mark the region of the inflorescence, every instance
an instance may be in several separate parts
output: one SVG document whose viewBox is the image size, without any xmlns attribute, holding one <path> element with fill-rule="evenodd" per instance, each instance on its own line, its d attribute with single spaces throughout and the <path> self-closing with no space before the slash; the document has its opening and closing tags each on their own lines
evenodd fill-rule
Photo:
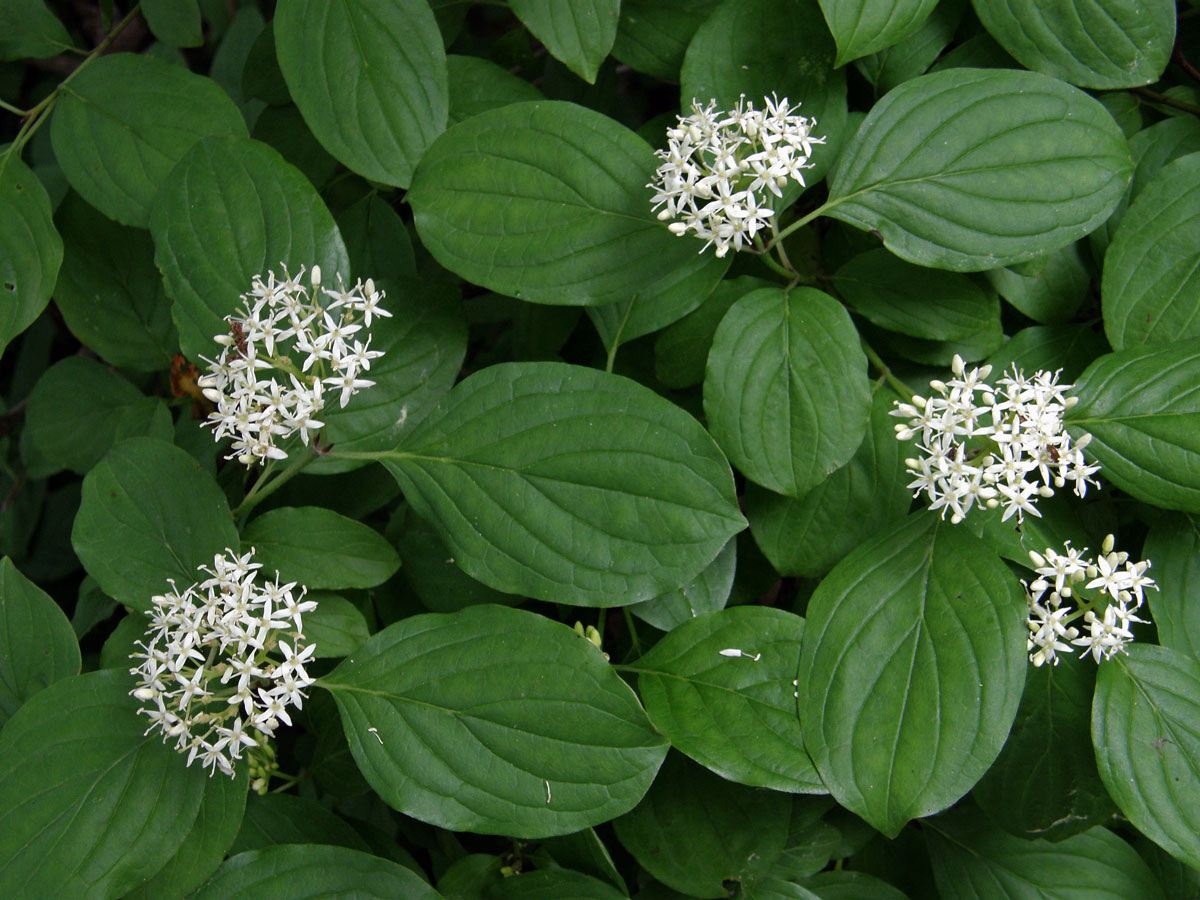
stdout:
<svg viewBox="0 0 1200 900">
<path fill-rule="evenodd" d="M 907 487 L 926 494 L 931 508 L 959 523 L 975 505 L 1004 508 L 1002 521 L 1016 515 L 1019 522 L 1026 513 L 1037 516 L 1036 499 L 1051 496 L 1070 481 L 1077 496 L 1084 498 L 1088 484 L 1100 486 L 1093 476 L 1101 467 L 1087 462 L 1083 451 L 1092 438 L 1086 434 L 1073 444 L 1063 427 L 1063 415 L 1078 399 L 1065 394 L 1073 385 L 1058 384 L 1058 372 L 1038 371 L 1029 379 L 1016 366 L 993 386 L 985 382 L 992 369 L 989 365 L 967 371 L 963 359 L 956 355 L 953 362 L 954 379 L 929 383 L 936 395 L 928 398 L 914 396 L 911 403 L 898 403 L 892 414 L 909 420 L 895 427 L 899 440 L 917 439 L 922 456 L 906 459 L 907 470 L 916 477 Z"/>
<path fill-rule="evenodd" d="M 1103 543 L 1101 555 L 1094 561 L 1086 556 L 1087 548 L 1076 550 L 1067 542 L 1061 554 L 1048 547 L 1044 553 L 1029 552 L 1038 578 L 1025 586 L 1029 606 L 1027 647 L 1034 665 L 1057 664 L 1060 651 L 1071 652 L 1072 645 L 1082 647 L 1081 657 L 1091 654 L 1097 663 L 1125 650 L 1125 646 L 1134 639 L 1131 629 L 1132 623 L 1148 621 L 1135 615 L 1145 602 L 1144 591 L 1158 586 L 1145 574 L 1150 565 L 1148 560 L 1130 562 L 1128 553 L 1113 551 L 1114 538 L 1109 534 Z M 1082 615 L 1086 630 L 1084 634 L 1069 624 Z M 1082 590 L 1097 592 L 1092 598 L 1080 593 L 1079 583 L 1085 581 Z M 1074 610 L 1064 601 L 1069 598 L 1077 600 L 1079 608 Z"/>
<path fill-rule="evenodd" d="M 256 275 L 250 293 L 242 295 L 243 307 L 239 314 L 226 317 L 231 331 L 214 338 L 223 348 L 216 361 L 207 360 L 210 370 L 197 381 L 205 396 L 216 405 L 206 424 L 214 427 L 214 438 L 233 437 L 232 452 L 229 456 L 248 466 L 288 455 L 277 443 L 297 433 L 306 447 L 324 423 L 318 418 L 325 407 L 325 391 L 339 391 L 339 405 L 344 408 L 352 395 L 375 383 L 363 376 L 382 352 L 370 349 L 370 337 L 361 331 L 371 326 L 374 317 L 392 316 L 379 305 L 384 296 L 369 278 L 347 290 L 339 277 L 337 289 L 321 288 L 321 268 L 313 266 L 310 277 L 311 290 L 301 283 L 304 267 L 294 278 L 285 271 L 281 281 L 271 271 L 266 282 Z M 323 306 L 317 302 L 318 287 L 329 300 Z"/>
<path fill-rule="evenodd" d="M 678 117 L 678 126 L 667 130 L 668 147 L 655 153 L 662 161 L 649 187 L 656 191 L 651 205 L 661 220 L 676 219 L 668 228 L 678 236 L 690 231 L 706 242 L 700 252 L 712 244 L 717 257 L 724 257 L 731 246 L 736 250 L 753 241 L 758 231 L 769 226 L 774 213 L 772 196 L 780 197 L 789 179 L 804 186 L 803 169 L 808 168 L 813 145 L 824 143 L 825 137 L 811 137 L 815 121 L 793 113 L 801 105 L 789 106 L 787 99 L 764 99 L 766 110 L 757 110 L 742 96 L 732 111 L 717 111 L 715 99 L 705 107 L 693 99 L 691 114 Z"/>
<path fill-rule="evenodd" d="M 161 731 L 164 742 L 174 737 L 176 751 L 188 753 L 187 766 L 199 758 L 201 766 L 233 776 L 233 764 L 248 750 L 252 775 L 258 774 L 261 789 L 269 775 L 262 764 L 274 764 L 269 741 L 280 722 L 291 725 L 288 707 L 301 708 L 305 689 L 314 682 L 303 667 L 315 652 L 315 644 L 304 642 L 302 615 L 317 607 L 295 583 L 281 583 L 277 572 L 274 581 L 255 582 L 260 563 L 253 563 L 253 550 L 239 557 L 230 549 L 214 557 L 213 567 L 199 567 L 208 577 L 180 592 L 172 581 L 170 592 L 152 598 L 149 627 L 132 658 L 141 662 L 130 671 L 140 682 L 132 692 L 151 722 L 146 732 Z"/>
</svg>

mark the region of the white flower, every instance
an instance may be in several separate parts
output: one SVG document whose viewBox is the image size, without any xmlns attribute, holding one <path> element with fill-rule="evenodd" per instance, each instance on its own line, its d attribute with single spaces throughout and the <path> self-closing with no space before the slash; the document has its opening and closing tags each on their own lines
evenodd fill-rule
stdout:
<svg viewBox="0 0 1200 900">
<path fill-rule="evenodd" d="M 311 290 L 300 282 L 303 269 L 293 278 L 286 271 L 278 282 L 274 273 L 254 278 L 250 291 L 242 296 L 243 308 L 239 314 L 227 317 L 231 333 L 214 338 L 223 348 L 215 361 L 207 360 L 210 371 L 197 380 L 205 396 L 217 406 L 206 423 L 214 428 L 214 438 L 233 437 L 231 457 L 249 466 L 270 459 L 287 458 L 277 443 L 297 433 L 306 446 L 324 424 L 318 416 L 324 407 L 325 384 L 333 384 L 340 390 L 339 403 L 344 408 L 353 394 L 375 382 L 359 377 L 382 352 L 369 349 L 371 340 L 350 339 L 377 317 L 391 317 L 379 304 L 384 295 L 370 279 L 347 289 L 338 277 L 339 289 L 320 288 L 320 268 L 312 268 Z M 324 309 L 317 303 L 318 288 L 330 300 Z"/>
<path fill-rule="evenodd" d="M 300 613 L 314 609 L 316 602 L 303 600 L 306 588 L 294 592 L 295 583 L 280 584 L 279 578 L 260 586 L 255 583 L 260 564 L 252 562 L 254 550 L 240 556 L 229 550 L 215 557 L 212 566 L 199 569 L 209 577 L 179 593 L 173 582 L 168 593 L 151 598 L 150 623 L 132 658 L 141 663 L 130 671 L 139 681 L 130 693 L 143 703 L 141 711 L 151 722 L 147 732 L 161 731 L 164 742 L 173 737 L 177 751 L 188 754 L 187 765 L 198 759 L 202 766 L 231 776 L 245 749 L 255 753 L 262 748 L 280 720 L 290 724 L 287 707 L 302 705 L 303 689 L 314 683 L 302 666 L 315 652 L 315 644 L 304 642 L 300 629 Z"/>
<path fill-rule="evenodd" d="M 804 186 L 803 174 L 814 145 L 826 142 L 810 135 L 816 121 L 794 114 L 799 105 L 790 107 L 786 97 L 765 99 L 766 111 L 759 111 L 742 96 L 733 111 L 717 111 L 715 99 L 704 106 L 693 99 L 691 114 L 678 117 L 677 127 L 667 129 L 668 147 L 655 153 L 662 162 L 649 186 L 655 191 L 651 206 L 662 220 L 681 219 L 670 224 L 669 231 L 680 236 L 690 231 L 706 242 L 700 252 L 712 243 L 717 257 L 723 257 L 732 246 L 736 251 L 752 241 L 759 230 L 769 226 L 774 212 L 770 195 L 781 198 L 783 186 L 790 180 Z"/>
<path fill-rule="evenodd" d="M 939 509 L 957 524 L 974 506 L 1003 507 L 1002 520 L 1040 514 L 1035 504 L 1072 481 L 1075 493 L 1082 498 L 1100 466 L 1088 464 L 1081 450 L 1091 439 L 1087 434 L 1073 445 L 1063 426 L 1062 415 L 1077 401 L 1065 395 L 1071 386 L 1058 384 L 1058 373 L 1039 371 L 1029 379 L 1015 366 L 993 386 L 986 381 L 991 371 L 990 365 L 967 370 L 961 357 L 955 355 L 952 366 L 954 376 L 949 382 L 931 381 L 931 397 L 914 397 L 911 403 L 897 403 L 892 414 L 907 421 L 894 427 L 898 440 L 916 440 L 923 455 L 906 460 L 908 471 L 917 478 L 908 487 L 927 496 L 931 509 Z"/>
</svg>

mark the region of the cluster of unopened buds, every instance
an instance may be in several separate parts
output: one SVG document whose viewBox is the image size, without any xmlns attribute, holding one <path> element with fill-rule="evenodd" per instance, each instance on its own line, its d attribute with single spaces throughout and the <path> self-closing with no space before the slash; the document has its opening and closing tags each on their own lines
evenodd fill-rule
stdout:
<svg viewBox="0 0 1200 900">
<path fill-rule="evenodd" d="M 706 242 L 700 252 L 712 244 L 718 257 L 724 257 L 731 246 L 738 251 L 772 223 L 774 198 L 782 197 L 782 189 L 790 180 L 804 186 L 803 174 L 815 144 L 824 144 L 825 138 L 810 135 L 816 121 L 793 113 L 800 105 L 790 106 L 786 97 L 765 99 L 765 110 L 758 110 L 742 96 L 732 111 L 717 110 L 715 99 L 704 106 L 693 99 L 691 114 L 679 117 L 677 126 L 667 130 L 668 147 L 655 153 L 662 160 L 649 187 L 656 191 L 651 204 L 661 220 L 676 220 L 668 227 L 676 236 L 691 232 Z"/>
<path fill-rule="evenodd" d="M 339 276 L 337 290 L 321 286 L 320 266 L 312 267 L 308 286 L 302 283 L 304 267 L 293 278 L 285 270 L 282 278 L 255 276 L 250 292 L 241 296 L 243 307 L 238 314 L 226 317 L 230 331 L 214 338 L 223 348 L 216 361 L 208 360 L 209 372 L 197 379 L 202 392 L 216 407 L 206 423 L 214 428 L 214 438 L 233 437 L 231 457 L 248 466 L 288 456 L 278 443 L 297 433 L 306 447 L 324 424 L 319 418 L 326 404 L 326 391 L 338 392 L 340 407 L 345 407 L 353 394 L 375 383 L 363 376 L 382 352 L 370 349 L 370 337 L 364 331 L 376 317 L 391 317 L 380 305 L 384 295 L 371 280 L 359 281 L 347 291 Z M 327 301 L 318 303 L 319 292 Z"/>
<path fill-rule="evenodd" d="M 1073 646 L 1083 647 L 1081 655 L 1091 654 L 1097 663 L 1125 650 L 1125 646 L 1134 639 L 1131 624 L 1148 621 L 1136 615 L 1145 602 L 1144 591 L 1158 586 L 1145 574 L 1150 565 L 1148 560 L 1131 562 L 1127 553 L 1114 551 L 1114 538 L 1109 534 L 1103 543 L 1101 555 L 1094 560 L 1086 557 L 1087 549 L 1077 550 L 1067 542 L 1062 553 L 1047 547 L 1044 553 L 1029 552 L 1038 578 L 1025 586 L 1029 607 L 1027 648 L 1034 665 L 1057 664 L 1059 652 L 1071 652 Z M 1070 624 L 1081 616 L 1085 627 L 1084 634 Z M 1067 600 L 1076 601 L 1078 609 L 1068 605 Z M 1081 589 L 1096 594 L 1090 599 Z"/>
<path fill-rule="evenodd" d="M 131 671 L 139 683 L 131 692 L 142 704 L 140 711 L 151 720 L 146 733 L 161 731 L 164 742 L 174 738 L 176 751 L 187 754 L 187 766 L 198 759 L 201 766 L 233 776 L 235 762 L 247 753 L 257 789 L 263 789 L 275 763 L 269 742 L 280 722 L 291 726 L 289 707 L 301 708 L 305 690 L 314 682 L 304 669 L 316 646 L 303 640 L 303 614 L 316 609 L 316 602 L 304 599 L 306 590 L 291 583 L 256 580 L 261 564 L 252 562 L 254 550 L 240 556 L 229 550 L 215 557 L 212 567 L 199 567 L 208 577 L 180 592 L 172 581 L 169 592 L 152 598 L 147 631 L 131 658 L 140 661 Z"/>
<path fill-rule="evenodd" d="M 991 508 L 1003 507 L 1002 521 L 1016 515 L 1020 522 L 1026 514 L 1041 516 L 1035 502 L 1071 482 L 1075 493 L 1082 499 L 1089 484 L 1100 486 L 1093 476 L 1101 467 L 1087 462 L 1083 451 L 1092 438 L 1086 434 L 1073 444 L 1063 425 L 1063 415 L 1078 399 L 1065 394 L 1073 385 L 1058 384 L 1058 372 L 1038 371 L 1028 379 L 1016 366 L 993 386 L 985 381 L 992 369 L 989 365 L 967 371 L 962 357 L 955 355 L 952 366 L 954 377 L 947 382 L 933 381 L 931 397 L 914 396 L 910 403 L 897 403 L 891 414 L 908 420 L 895 428 L 899 440 L 915 439 L 922 456 L 906 459 L 907 470 L 916 478 L 907 487 L 927 496 L 930 507 L 958 524 L 975 505 Z"/>
</svg>

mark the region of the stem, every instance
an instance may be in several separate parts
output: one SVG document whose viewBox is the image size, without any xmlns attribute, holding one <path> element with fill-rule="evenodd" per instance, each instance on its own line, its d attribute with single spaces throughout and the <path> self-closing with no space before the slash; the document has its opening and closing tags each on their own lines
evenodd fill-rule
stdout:
<svg viewBox="0 0 1200 900">
<path fill-rule="evenodd" d="M 781 231 L 776 234 L 771 243 L 767 248 L 768 250 L 772 249 L 784 239 L 797 230 L 828 211 L 836 205 L 836 202 L 832 203 L 827 201 L 816 209 L 792 223 Z"/>
<path fill-rule="evenodd" d="M 795 268 L 791 263 L 788 257 L 778 230 L 777 224 L 773 215 L 771 218 L 771 225 L 773 237 L 772 244 L 779 256 L 780 261 L 784 268 L 793 274 L 793 276 L 799 276 Z"/>
<path fill-rule="evenodd" d="M 5 108 L 26 116 L 25 120 L 18 133 L 0 159 L 0 173 L 1 175 L 9 159 L 14 153 L 18 159 L 23 147 L 47 118 L 65 86 L 87 66 L 102 54 L 113 42 L 120 33 L 140 12 L 139 2 L 130 11 L 109 33 L 50 94 L 30 110 L 25 112 L 13 109 L 5 103 Z"/>
<path fill-rule="evenodd" d="M 1183 101 L 1177 100 L 1164 94 L 1145 88 L 1132 88 L 1135 94 L 1146 98 L 1196 115 L 1200 115 L 1200 105 L 1193 104 Z"/>
<path fill-rule="evenodd" d="M 902 397 L 905 402 L 911 402 L 915 392 L 906 384 L 895 376 L 890 369 L 874 349 L 860 335 L 860 342 L 869 360 L 882 374 L 892 388 Z"/>
<path fill-rule="evenodd" d="M 261 502 L 281 487 L 288 481 L 296 475 L 318 455 L 315 446 L 310 445 L 306 453 L 299 457 L 277 476 L 267 484 L 265 478 L 259 481 L 233 512 L 234 518 L 243 518 Z"/>
<path fill-rule="evenodd" d="M 29 115 L 29 111 L 24 110 L 0 100 L 0 109 L 2 109 L 18 116 L 23 117 Z"/>
<path fill-rule="evenodd" d="M 1175 61 L 1183 68 L 1186 73 L 1196 81 L 1200 83 L 1200 73 L 1183 54 L 1177 45 L 1174 55 Z"/>
<path fill-rule="evenodd" d="M 634 620 L 629 607 L 623 607 L 623 613 L 627 627 L 629 631 L 633 648 L 639 657 L 643 655 Z"/>
<path fill-rule="evenodd" d="M 620 323 L 612 340 L 612 344 L 607 351 L 606 365 L 605 369 L 606 373 L 612 374 L 616 354 L 621 344 L 621 336 L 631 314 L 637 295 L 634 295 L 629 302 L 625 310 Z"/>
</svg>

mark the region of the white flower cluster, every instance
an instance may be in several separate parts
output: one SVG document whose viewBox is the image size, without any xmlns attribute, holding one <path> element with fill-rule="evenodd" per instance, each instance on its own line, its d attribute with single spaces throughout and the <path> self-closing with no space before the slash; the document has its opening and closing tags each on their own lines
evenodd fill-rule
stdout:
<svg viewBox="0 0 1200 900">
<path fill-rule="evenodd" d="M 1082 647 L 1081 657 L 1091 654 L 1097 663 L 1125 650 L 1125 645 L 1134 639 L 1131 629 L 1132 623 L 1148 621 L 1135 615 L 1145 602 L 1144 591 L 1149 588 L 1157 589 L 1155 582 L 1145 574 L 1150 565 L 1149 561 L 1130 562 L 1128 553 L 1113 551 L 1114 538 L 1110 533 L 1102 544 L 1102 554 L 1094 561 L 1085 556 L 1087 549 L 1077 550 L 1066 543 L 1064 554 L 1047 547 L 1044 554 L 1029 552 L 1039 578 L 1025 586 L 1029 605 L 1027 650 L 1035 667 L 1050 662 L 1057 665 L 1059 651 L 1070 652 L 1073 645 Z M 1098 590 L 1098 596 L 1091 600 L 1078 596 L 1078 583 L 1086 580 L 1085 590 Z M 1081 614 L 1087 629 L 1085 635 L 1069 624 Z M 1074 610 L 1063 601 L 1074 596 L 1080 601 L 1080 610 Z M 1098 615 L 1095 605 L 1102 600 L 1107 603 Z"/>
<path fill-rule="evenodd" d="M 255 583 L 259 563 L 252 562 L 253 550 L 240 557 L 228 549 L 225 555 L 216 555 L 212 567 L 199 567 L 209 577 L 179 593 L 172 581 L 170 592 L 153 598 L 146 638 L 136 644 L 140 650 L 130 656 L 141 663 L 130 671 L 140 682 L 131 693 L 144 704 L 140 712 L 148 716 L 151 724 L 145 733 L 161 730 L 164 742 L 174 737 L 176 750 L 188 753 L 187 766 L 198 758 L 202 766 L 233 776 L 233 762 L 242 757 L 243 749 L 264 747 L 281 721 L 290 726 L 289 706 L 301 708 L 305 689 L 314 682 L 303 667 L 315 651 L 315 644 L 303 642 L 302 615 L 316 608 L 316 602 L 303 599 L 307 590 L 292 583 L 281 584 L 277 573 L 274 582 Z"/>
<path fill-rule="evenodd" d="M 1035 505 L 1038 497 L 1048 497 L 1071 481 L 1076 495 L 1084 497 L 1088 484 L 1100 485 L 1093 477 L 1100 467 L 1088 464 L 1083 451 L 1092 438 L 1086 434 L 1074 445 L 1063 428 L 1062 416 L 1078 399 L 1064 395 L 1073 385 L 1058 384 L 1058 372 L 1039 371 L 1028 379 L 1016 366 L 993 386 L 985 382 L 992 369 L 989 365 L 967 371 L 963 359 L 955 355 L 952 366 L 954 377 L 949 382 L 933 381 L 930 385 L 937 396 L 914 396 L 912 403 L 897 403 L 891 414 L 909 420 L 895 427 L 900 441 L 917 437 L 922 456 L 905 460 L 908 471 L 916 478 L 907 487 L 927 496 L 931 507 L 957 524 L 977 504 L 990 508 L 1004 506 L 1003 521 L 1015 514 L 1020 522 L 1026 513 L 1041 516 Z"/>
<path fill-rule="evenodd" d="M 678 127 L 667 129 L 668 147 L 655 153 L 663 161 L 649 187 L 656 191 L 652 205 L 661 220 L 681 218 L 668 227 L 676 236 L 691 231 L 706 242 L 700 252 L 713 243 L 716 256 L 724 257 L 731 246 L 737 251 L 753 239 L 759 230 L 769 225 L 774 212 L 771 199 L 763 189 L 780 198 L 788 179 L 804 185 L 802 170 L 807 168 L 813 145 L 824 143 L 825 139 L 810 136 L 816 120 L 793 114 L 800 104 L 790 107 L 786 97 L 765 99 L 766 110 L 755 110 L 752 102 L 746 104 L 744 94 L 733 111 L 717 111 L 715 99 L 705 107 L 693 99 L 691 115 L 678 117 Z"/>
<path fill-rule="evenodd" d="M 278 282 L 273 271 L 266 281 L 255 275 L 250 293 L 242 295 L 243 308 L 239 315 L 226 317 L 231 332 L 214 337 L 224 348 L 216 361 L 207 360 L 210 370 L 197 381 L 205 396 L 217 406 L 206 422 L 213 427 L 216 440 L 231 435 L 233 452 L 227 456 L 247 465 L 288 456 L 276 443 L 298 432 L 305 445 L 324 424 L 318 418 L 325 405 L 326 390 L 340 391 L 339 404 L 344 408 L 352 394 L 375 383 L 361 376 L 383 352 L 370 350 L 370 336 L 362 342 L 360 330 L 370 327 L 374 317 L 391 317 L 379 304 L 384 296 L 369 279 L 346 290 L 339 277 L 338 290 L 320 289 L 329 300 L 323 306 L 316 301 L 322 278 L 319 266 L 311 268 L 311 291 L 300 282 L 304 268 L 293 278 L 286 273 Z"/>
</svg>

